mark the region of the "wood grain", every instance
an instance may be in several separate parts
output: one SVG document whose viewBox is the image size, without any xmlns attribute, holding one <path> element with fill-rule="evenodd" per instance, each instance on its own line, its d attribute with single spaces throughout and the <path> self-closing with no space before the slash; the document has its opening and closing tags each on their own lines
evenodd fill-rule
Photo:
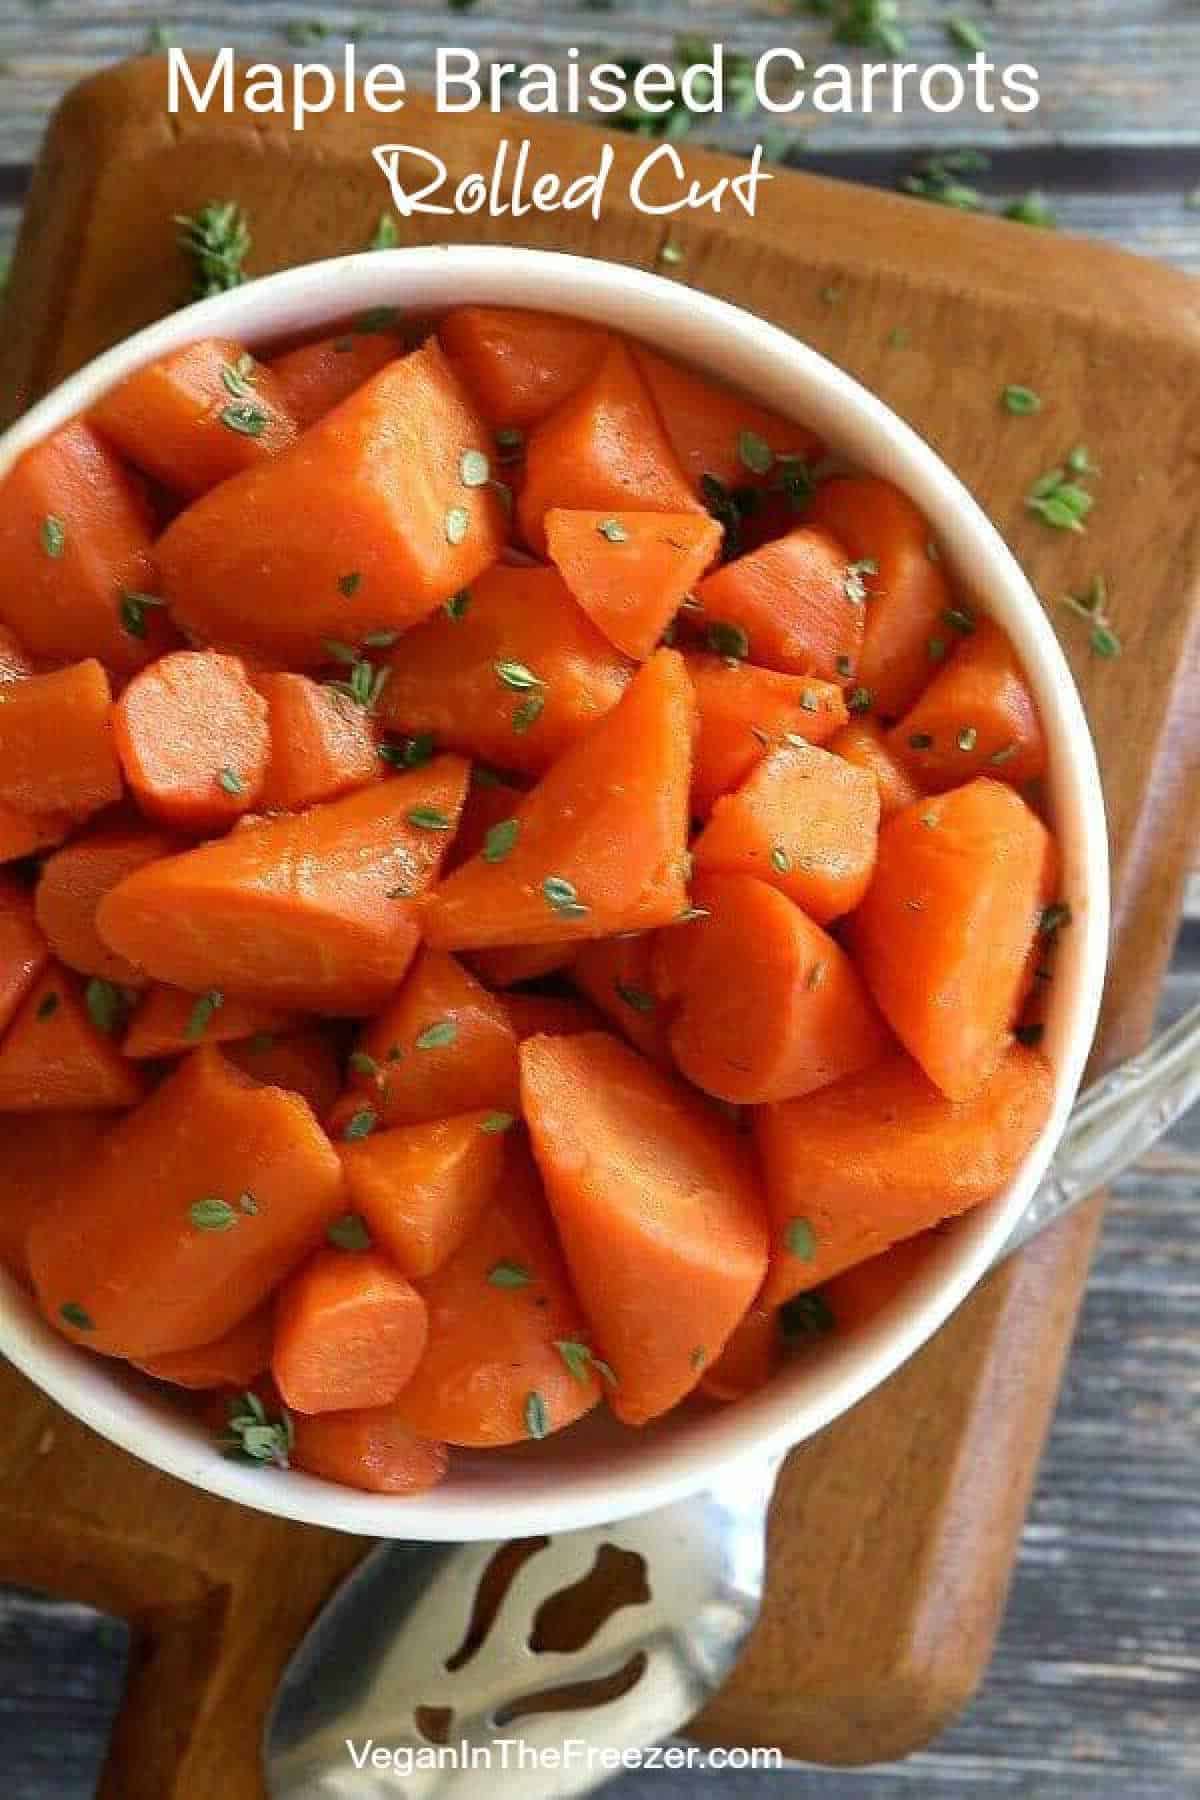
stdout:
<svg viewBox="0 0 1200 1800">
<path fill-rule="evenodd" d="M 1146 1033 L 1198 807 L 1194 618 L 1200 547 L 1189 504 L 1200 437 L 1200 306 L 1193 283 L 1088 246 L 1040 236 L 1032 259 L 1028 231 L 794 176 L 774 183 L 758 226 L 731 219 L 687 227 L 686 277 L 800 332 L 871 383 L 919 425 L 992 510 L 1049 596 L 1106 568 L 1128 654 L 1119 665 L 1092 663 L 1082 641 L 1067 633 L 1102 751 L 1117 854 L 1117 934 L 1102 1053 L 1124 1053 Z M 770 1588 L 761 1627 L 729 1687 L 696 1727 L 704 1735 L 775 1744 L 809 1760 L 860 1761 L 898 1754 L 929 1737 L 970 1693 L 985 1664 L 1091 1246 L 1095 1217 L 1081 1216 L 1001 1273 L 890 1386 L 789 1461 L 772 1519 Z M 108 76 L 68 101 L 33 189 L 0 355 L 0 374 L 10 406 L 181 297 L 182 275 L 166 221 L 218 192 L 236 192 L 252 214 L 259 270 L 363 243 L 380 208 L 367 120 L 312 132 L 306 154 L 244 120 L 165 127 L 156 71 Z M 49 1406 L 10 1375 L 2 1388 L 15 1429 L 0 1464 L 0 1511 L 29 1531 L 46 1572 L 81 1542 L 128 1587 L 143 1543 L 180 1564 L 176 1601 L 142 1627 L 164 1664 L 181 1650 L 200 1674 L 176 1723 L 178 1762 L 116 1759 L 107 1790 L 123 1798 L 256 1794 L 254 1717 L 302 1623 L 360 1548 L 349 1541 L 238 1513 L 136 1467 L 74 1425 L 64 1427 L 71 1499 L 63 1514 L 64 1469 L 32 1458 Z M 1094 524 L 1078 543 L 1037 528 L 1020 506 L 1029 479 L 1076 441 L 1087 441 L 1104 472 Z M 603 245 L 612 258 L 650 264 L 662 239 L 652 220 L 614 208 Z M 573 128 L 542 127 L 528 133 L 562 174 L 595 155 L 596 138 Z M 438 145 L 458 169 L 487 158 L 492 129 L 472 120 Z M 996 403 L 1004 380 L 1029 380 L 1048 402 L 1037 420 L 1008 420 Z M 585 230 L 539 219 L 526 241 L 594 249 Z M 1126 373 L 1137 358 L 1139 407 L 1131 418 Z M 689 152 L 697 175 L 723 172 L 720 160 Z M 414 106 L 408 128 L 436 131 L 436 122 Z M 619 169 L 639 153 L 626 140 L 616 146 Z M 138 1612 L 138 1593 L 118 1591 L 122 1611 Z M 907 349 L 888 348 L 896 326 L 909 332 Z M 223 1612 L 220 1641 L 205 1633 Z"/>
</svg>

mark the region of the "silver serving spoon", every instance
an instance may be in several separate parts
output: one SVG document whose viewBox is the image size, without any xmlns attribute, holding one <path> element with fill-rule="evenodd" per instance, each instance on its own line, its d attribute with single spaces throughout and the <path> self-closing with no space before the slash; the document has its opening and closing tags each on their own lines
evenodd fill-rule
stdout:
<svg viewBox="0 0 1200 1800">
<path fill-rule="evenodd" d="M 550 1800 L 590 1792 L 616 1771 L 601 1756 L 655 1743 L 680 1728 L 724 1682 L 758 1616 L 762 1592 L 766 1514 L 781 1456 L 733 1466 L 710 1492 L 632 1519 L 509 1548 L 515 1568 L 491 1618 L 479 1616 L 481 1584 L 506 1551 L 503 1544 L 384 1543 L 370 1553 L 325 1608 L 288 1665 L 267 1723 L 264 1748 L 268 1792 L 274 1800 L 425 1800 L 492 1800 L 510 1778 L 522 1800 Z M 1112 1071 L 1079 1098 L 1048 1174 L 998 1257 L 998 1262 L 1125 1170 L 1200 1098 L 1200 1012 L 1188 1011 L 1142 1054 Z M 604 1557 L 638 1571 L 636 1591 L 575 1651 L 536 1649 L 538 1610 L 587 1577 Z M 429 1766 L 440 1743 L 461 1753 L 440 1767 Z M 567 1767 L 531 1755 L 546 1749 L 575 1757 Z"/>
</svg>

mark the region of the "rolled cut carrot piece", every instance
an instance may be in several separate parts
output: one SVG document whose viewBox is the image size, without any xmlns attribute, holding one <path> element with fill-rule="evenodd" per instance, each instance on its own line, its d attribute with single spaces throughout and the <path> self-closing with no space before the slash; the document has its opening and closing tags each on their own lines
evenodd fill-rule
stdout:
<svg viewBox="0 0 1200 1800">
<path fill-rule="evenodd" d="M 394 1400 L 413 1372 L 425 1346 L 427 1330 L 426 1306 L 418 1293 L 386 1257 L 375 1252 L 329 1249 L 319 1253 L 287 1280 L 277 1296 L 271 1368 L 274 1379 L 285 1404 L 298 1412 L 313 1414 L 387 1405 Z"/>
<path fill-rule="evenodd" d="M 517 308 L 466 306 L 451 310 L 442 320 L 437 331 L 442 345 L 492 426 L 525 428 L 538 422 L 565 400 L 596 370 L 609 340 L 602 327 L 561 315 Z"/>
<path fill-rule="evenodd" d="M 61 843 L 72 832 L 74 821 L 69 813 L 62 812 L 38 813 L 25 813 L 0 804 L 0 865 L 21 859 Z"/>
<path fill-rule="evenodd" d="M 512 1115 L 496 1111 L 478 1111 L 379 1133 L 340 1146 L 349 1203 L 365 1220 L 372 1237 L 402 1273 L 415 1281 L 431 1276 L 464 1242 L 496 1190 L 504 1155 L 504 1134 L 512 1125 Z"/>
<path fill-rule="evenodd" d="M 574 954 L 572 945 L 557 944 L 502 947 L 477 951 L 469 955 L 467 959 L 473 971 L 486 986 L 493 989 L 503 989 L 523 982 L 535 980 L 564 968 L 570 963 Z"/>
<path fill-rule="evenodd" d="M 249 1387 L 270 1367 L 274 1330 L 274 1307 L 267 1302 L 214 1341 L 197 1347 L 169 1352 L 137 1363 L 142 1371 L 156 1379 L 189 1389 L 200 1390 Z"/>
<path fill-rule="evenodd" d="M 433 879 L 453 831 L 466 789 L 466 764 L 450 756 L 299 814 L 285 814 L 245 826 L 222 839 L 147 866 L 125 879 L 102 901 L 96 920 L 104 941 L 157 979 L 202 994 L 215 989 L 280 1007 L 334 1014 L 366 1014 L 380 1007 L 406 971 L 418 944 L 418 898 Z"/>
<path fill-rule="evenodd" d="M 298 430 L 276 376 L 236 341 L 216 338 L 197 341 L 154 361 L 110 389 L 94 407 L 90 418 L 98 431 L 131 463 L 175 494 L 193 498 L 294 443 Z"/>
<path fill-rule="evenodd" d="M 136 1104 L 144 1093 L 144 1075 L 118 1052 L 111 1038 L 92 1021 L 75 976 L 51 961 L 29 989 L 0 1044 L 0 1112 L 49 1112 L 127 1108 Z"/>
<path fill-rule="evenodd" d="M 460 819 L 458 831 L 445 863 L 447 873 L 469 860 L 484 849 L 489 833 L 495 825 L 504 824 L 513 819 L 526 791 L 483 765 L 473 767 L 467 796 Z"/>
<path fill-rule="evenodd" d="M 356 330 L 308 343 L 272 358 L 267 364 L 283 404 L 302 432 L 310 427 L 349 397 L 377 373 L 404 353 L 405 345 L 397 333 Z"/>
<path fill-rule="evenodd" d="M 365 1026 L 350 1065 L 350 1087 L 331 1115 L 330 1130 L 336 1138 L 389 1126 L 420 1124 L 470 1109 L 515 1111 L 518 1099 L 517 1044 L 502 1001 L 492 995 L 453 957 L 422 947 L 403 985 L 382 1012 Z"/>
<path fill-rule="evenodd" d="M 844 546 L 827 532 L 805 524 L 733 560 L 703 580 L 695 590 L 700 609 L 690 621 L 705 632 L 710 647 L 721 651 L 726 643 L 751 662 L 786 673 L 812 676 L 831 682 L 852 678 L 857 670 L 863 638 L 865 614 L 863 590 Z"/>
<path fill-rule="evenodd" d="M 553 507 L 544 515 L 548 552 L 581 607 L 604 634 L 623 653 L 639 661 L 652 654 L 682 602 L 719 554 L 723 528 L 714 520 L 693 514 L 575 511 Z"/>
<path fill-rule="evenodd" d="M 765 1386 L 782 1364 L 784 1345 L 777 1310 L 756 1305 L 750 1308 L 736 1328 L 716 1362 L 702 1374 L 700 1390 L 709 1397 L 727 1402 L 741 1399 Z"/>
<path fill-rule="evenodd" d="M 285 451 L 204 495 L 175 520 L 158 544 L 163 587 L 178 620 L 193 637 L 224 649 L 256 651 L 290 665 L 317 666 L 327 660 L 329 639 L 356 645 L 380 630 L 404 630 L 468 584 L 495 560 L 507 537 L 505 516 L 491 487 L 473 480 L 491 436 L 434 339 L 422 349 L 384 368 Z"/>
<path fill-rule="evenodd" d="M 785 895 L 753 877 L 726 874 L 696 880 L 692 899 L 703 916 L 661 937 L 693 940 L 666 971 L 676 977 L 662 1010 L 670 1013 L 669 1041 L 677 1066 L 694 1084 L 715 1097 L 733 1103 L 761 1104 L 809 1093 L 877 1061 L 889 1046 L 890 1038 L 850 958 L 830 936 Z"/>
<path fill-rule="evenodd" d="M 919 1275 L 938 1245 L 940 1233 L 930 1230 L 897 1242 L 881 1253 L 846 1269 L 823 1286 L 822 1293 L 838 1329 L 844 1331 L 869 1322 Z"/>
<path fill-rule="evenodd" d="M 686 828 L 695 712 L 693 693 L 681 656 L 662 650 L 641 668 L 622 701 L 556 763 L 518 809 L 515 833 L 501 855 L 483 853 L 448 876 L 432 894 L 422 914 L 422 931 L 428 943 L 443 949 L 472 949 L 597 938 L 666 923 L 686 906 Z"/>
<path fill-rule="evenodd" d="M 706 874 L 749 873 L 778 888 L 820 924 L 854 910 L 867 890 L 875 866 L 880 808 L 878 787 L 872 776 L 829 752 L 800 742 L 771 749 L 738 790 L 716 802 L 710 819 L 693 846 L 695 869 Z"/>
<path fill-rule="evenodd" d="M 296 1028 L 295 1015 L 213 989 L 199 995 L 161 983 L 152 983 L 137 1004 L 123 1044 L 124 1056 L 139 1060 L 164 1058 L 187 1053 L 204 1044 L 226 1044 Z"/>
<path fill-rule="evenodd" d="M 642 1425 L 672 1407 L 698 1384 L 704 1363 L 715 1360 L 753 1300 L 765 1273 L 767 1253 L 766 1213 L 741 1145 L 729 1127 L 699 1099 L 607 1033 L 577 1037 L 530 1039 L 521 1047 L 523 1107 L 572 1278 L 594 1331 L 597 1348 L 616 1375 L 606 1394 L 613 1411 L 627 1424 Z"/>
<path fill-rule="evenodd" d="M 122 793 L 121 773 L 114 745 L 111 719 L 112 695 L 106 672 L 98 660 L 91 660 L 0 686 L 0 804 L 35 815 L 63 810 L 80 818 L 118 800 Z"/>
<path fill-rule="evenodd" d="M 391 656 L 391 676 L 380 700 L 380 718 L 388 729 L 409 734 L 431 733 L 437 744 L 528 775 L 540 775 L 622 698 L 633 671 L 576 603 L 558 573 L 548 568 L 497 565 L 482 575 L 453 607 L 406 634 Z"/>
<path fill-rule="evenodd" d="M 395 1413 L 413 1432 L 455 1445 L 486 1448 L 545 1436 L 569 1426 L 598 1403 L 601 1387 L 592 1362 L 587 1324 L 567 1277 L 546 1209 L 537 1172 L 519 1133 L 506 1134 L 504 1167 L 496 1194 L 459 1250 L 419 1287 L 428 1307 L 429 1333 L 425 1355 L 395 1403 Z"/>
<path fill-rule="evenodd" d="M 114 735 L 124 773 L 143 812 L 172 829 L 202 833 L 220 832 L 256 805 L 263 789 L 270 747 L 267 704 L 251 683 L 240 659 L 208 651 L 180 651 L 161 658 L 130 681 L 114 710 Z"/>
<path fill-rule="evenodd" d="M 35 893 L 36 919 L 55 956 L 75 971 L 128 987 L 142 986 L 145 978 L 140 969 L 112 952 L 102 940 L 95 925 L 99 902 L 127 874 L 173 852 L 176 846 L 168 835 L 135 824 L 98 825 L 45 859 Z"/>
<path fill-rule="evenodd" d="M 224 1053 L 229 1061 L 260 1084 L 282 1088 L 303 1096 L 318 1118 L 324 1118 L 335 1103 L 341 1084 L 341 1074 L 337 1057 L 327 1035 L 322 1030 L 292 1031 L 280 1034 L 276 1031 L 260 1031 L 225 1046 Z"/>
<path fill-rule="evenodd" d="M 604 1024 L 603 1016 L 584 1000 L 569 996 L 547 995 L 527 993 L 508 993 L 503 996 L 504 1010 L 519 1043 L 533 1036 L 569 1036 L 601 1029 Z"/>
<path fill-rule="evenodd" d="M 771 1267 L 759 1304 L 774 1307 L 905 1239 L 997 1195 L 1013 1177 L 1049 1117 L 1054 1084 L 1049 1066 L 1038 1053 L 1011 1044 L 988 1080 L 970 1101 L 952 1101 L 939 1091 L 908 1056 L 896 1051 L 867 1069 L 809 1095 L 755 1113 L 755 1130 L 771 1217 Z"/>
<path fill-rule="evenodd" d="M 294 1420 L 294 1438 L 290 1459 L 292 1466 L 314 1476 L 363 1491 L 394 1495 L 416 1495 L 439 1484 L 448 1466 L 445 1446 L 417 1437 L 396 1417 L 394 1409 L 385 1407 L 317 1415 L 298 1415 Z"/>
<path fill-rule="evenodd" d="M 592 376 L 532 431 L 526 447 L 525 478 L 517 508 L 523 537 L 534 553 L 543 554 L 546 542 L 543 520 L 552 506 L 609 512 L 625 510 L 667 513 L 703 513 L 669 443 L 627 346 L 613 341 Z"/>
<path fill-rule="evenodd" d="M 670 1045 L 669 1018 L 656 993 L 652 970 L 654 947 L 658 934 L 644 933 L 601 940 L 580 946 L 571 965 L 571 978 L 610 1024 L 651 1061 L 670 1070 L 674 1065 Z M 666 935 L 671 936 L 687 927 L 673 925 Z"/>
<path fill-rule="evenodd" d="M 298 674 L 283 672 L 256 676 L 254 685 L 267 704 L 270 752 L 259 800 L 264 811 L 300 810 L 369 784 L 382 773 L 372 712 L 328 686 Z"/>
<path fill-rule="evenodd" d="M 698 494 L 706 477 L 728 489 L 765 487 L 775 480 L 789 461 L 808 462 L 820 454 L 821 445 L 810 430 L 755 403 L 728 386 L 715 382 L 638 344 L 633 346 L 633 356 L 677 457 Z"/>
<path fill-rule="evenodd" d="M 980 775 L 1018 785 L 1038 778 L 1045 772 L 1045 745 L 1037 710 L 1012 646 L 1004 632 L 990 620 L 978 619 L 939 669 L 914 706 L 888 735 L 891 751 L 914 772 L 926 790 L 958 786 Z"/>
<path fill-rule="evenodd" d="M 845 724 L 848 714 L 839 685 L 785 673 L 714 655 L 685 652 L 685 660 L 696 694 L 699 724 L 692 784 L 691 806 L 694 817 L 707 817 L 718 798 L 743 784 L 770 746 L 798 737 L 820 746 Z"/>
<path fill-rule="evenodd" d="M 885 820 L 920 798 L 922 790 L 902 763 L 893 753 L 883 729 L 875 719 L 855 719 L 850 721 L 827 742 L 827 749 L 874 776 L 880 788 L 881 820 Z"/>
<path fill-rule="evenodd" d="M 31 1286 L 25 1243 L 31 1226 L 68 1191 L 100 1134 L 112 1124 L 113 1114 L 107 1111 L 64 1111 L 46 1115 L 36 1123 L 20 1114 L 0 1114 L 0 1265 L 25 1287 Z"/>
<path fill-rule="evenodd" d="M 21 1004 L 46 966 L 49 956 L 49 948 L 35 915 L 33 902 L 27 890 L 10 877 L 0 875 L 0 1036 L 7 1029 Z"/>
<path fill-rule="evenodd" d="M 185 1060 L 150 1097 L 99 1141 L 82 1180 L 33 1226 L 29 1239 L 29 1263 L 43 1312 L 56 1329 L 92 1349 L 142 1363 L 165 1353 L 208 1345 L 246 1318 L 316 1245 L 339 1204 L 342 1174 L 336 1154 L 303 1101 L 278 1089 L 260 1087 L 229 1065 L 216 1050 L 204 1049 Z M 130 1190 L 137 1190 L 136 1230 L 130 1220 Z"/>
<path fill-rule="evenodd" d="M 110 448 L 82 421 L 75 420 L 25 454 L 0 486 L 0 617 L 33 656 L 61 659 L 98 658 L 114 672 L 129 673 L 169 646 L 173 635 L 161 608 L 123 605 L 128 596 L 159 595 L 149 511 L 136 484 Z"/>
<path fill-rule="evenodd" d="M 866 590 L 865 634 L 854 678 L 870 693 L 878 716 L 897 718 L 911 707 L 935 667 L 929 656 L 929 639 L 947 634 L 944 615 L 952 599 L 925 516 L 896 486 L 875 476 L 836 477 L 820 484 L 808 513 L 809 522 L 831 533 L 845 546 Z"/>
<path fill-rule="evenodd" d="M 1041 911 L 1052 897 L 1056 866 L 1053 843 L 1043 823 L 1012 789 L 996 781 L 978 780 L 943 795 L 917 802 L 891 819 L 880 834 L 876 871 L 853 924 L 853 953 L 872 995 L 897 1036 L 930 1077 L 951 1099 L 966 1100 L 979 1090 L 1002 1059 L 1025 992 L 1029 962 Z"/>
</svg>

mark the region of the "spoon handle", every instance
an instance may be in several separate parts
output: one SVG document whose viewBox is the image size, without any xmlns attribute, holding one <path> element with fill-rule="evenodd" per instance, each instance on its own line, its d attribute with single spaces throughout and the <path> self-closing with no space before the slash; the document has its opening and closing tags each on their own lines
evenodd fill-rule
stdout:
<svg viewBox="0 0 1200 1800">
<path fill-rule="evenodd" d="M 1049 1169 L 1021 1219 L 996 1257 L 999 1262 L 1126 1170 L 1200 1099 L 1200 1006 L 1194 1006 L 1153 1040 L 1144 1052 L 1116 1067 L 1080 1095 Z"/>
</svg>

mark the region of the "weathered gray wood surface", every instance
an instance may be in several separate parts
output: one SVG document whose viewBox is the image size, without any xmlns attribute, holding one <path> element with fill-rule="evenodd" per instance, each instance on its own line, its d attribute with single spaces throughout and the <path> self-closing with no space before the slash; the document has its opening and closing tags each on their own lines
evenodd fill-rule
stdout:
<svg viewBox="0 0 1200 1800">
<path fill-rule="evenodd" d="M 1200 1250 L 1194 1215 L 1200 1182 L 1200 1124 L 1192 1123 L 1121 1185 L 1110 1211 L 1060 1409 L 1027 1526 L 1003 1635 L 985 1689 L 965 1718 L 930 1751 L 888 1771 L 674 1778 L 656 1772 L 611 1788 L 612 1800 L 668 1800 L 702 1788 L 723 1800 L 881 1800 L 891 1792 L 958 1800 L 963 1794 L 1184 1800 L 1200 1791 Z M 1200 272 L 1200 213 L 1186 199 L 1200 184 L 1200 7 L 1195 0 L 995 0 L 903 0 L 914 61 L 952 59 L 943 26 L 955 10 L 981 23 L 996 61 L 1031 61 L 1042 73 L 1043 106 L 1031 118 L 1006 124 L 962 112 L 940 120 L 921 112 L 851 119 L 799 116 L 794 154 L 801 163 L 890 186 L 926 149 L 970 142 L 994 151 L 988 190 L 1010 196 L 1036 184 L 1048 190 L 1061 224 Z M 106 0 L 0 0 L 0 254 L 12 242 L 29 167 L 49 111 L 64 88 L 100 63 L 141 51 L 154 24 L 197 50 L 226 43 L 273 57 L 295 54 L 285 39 L 289 21 L 320 18 L 333 35 L 305 55 L 335 51 L 348 25 L 359 23 L 364 56 L 401 61 L 415 81 L 428 76 L 435 44 L 473 45 L 485 59 L 563 61 L 568 45 L 604 55 L 664 56 L 678 31 L 718 38 L 737 51 L 791 43 L 812 62 L 857 55 L 828 45 L 828 23 L 767 0 L 754 8 L 680 1 L 656 8 L 641 0 L 544 8 L 538 0 L 485 0 L 466 14 L 376 0 L 352 7 L 279 0 L 186 6 Z M 0 1605 L 0 1767 L 4 1800 L 86 1800 L 120 1684 L 124 1631 L 83 1611 L 13 1595 Z M 1164 1002 L 1164 1017 L 1200 995 L 1200 926 L 1192 924 Z M 703 138 L 745 149 L 761 131 L 758 122 L 727 119 Z"/>
</svg>

